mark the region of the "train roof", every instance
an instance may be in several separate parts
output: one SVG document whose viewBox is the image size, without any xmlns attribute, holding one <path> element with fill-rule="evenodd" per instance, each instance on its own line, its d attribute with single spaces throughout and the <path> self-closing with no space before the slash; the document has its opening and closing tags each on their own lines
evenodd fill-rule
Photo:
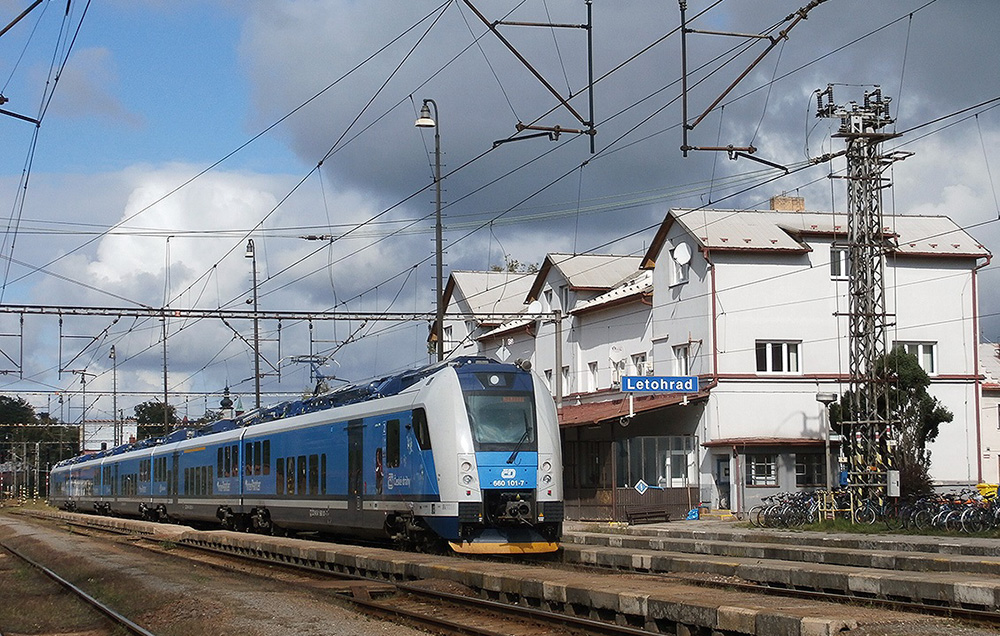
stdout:
<svg viewBox="0 0 1000 636">
<path fill-rule="evenodd" d="M 256 409 L 232 419 L 217 420 L 200 428 L 187 428 L 177 429 L 162 437 L 149 438 L 92 454 L 79 456 L 60 461 L 55 467 L 69 466 L 127 452 L 214 434 L 304 414 L 395 395 L 446 367 L 459 368 L 475 365 L 502 365 L 496 359 L 480 356 L 464 356 L 362 383 L 345 385 L 329 392 L 303 399 L 284 402 L 268 408 Z"/>
</svg>

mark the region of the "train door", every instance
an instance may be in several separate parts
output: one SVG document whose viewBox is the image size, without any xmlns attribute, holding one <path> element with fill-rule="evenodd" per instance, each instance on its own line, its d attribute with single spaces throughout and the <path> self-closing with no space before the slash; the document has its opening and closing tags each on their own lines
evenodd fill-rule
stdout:
<svg viewBox="0 0 1000 636">
<path fill-rule="evenodd" d="M 352 523 L 360 522 L 362 510 L 362 499 L 364 490 L 363 473 L 363 433 L 364 427 L 363 420 L 353 420 L 348 423 L 347 431 L 348 435 L 348 488 L 347 492 L 348 502 L 348 515 Z"/>
<path fill-rule="evenodd" d="M 178 476 L 179 468 L 179 454 L 175 452 L 172 456 L 172 470 L 168 477 L 168 492 L 171 499 L 171 503 L 176 504 L 178 500 L 178 486 L 179 480 Z"/>
</svg>

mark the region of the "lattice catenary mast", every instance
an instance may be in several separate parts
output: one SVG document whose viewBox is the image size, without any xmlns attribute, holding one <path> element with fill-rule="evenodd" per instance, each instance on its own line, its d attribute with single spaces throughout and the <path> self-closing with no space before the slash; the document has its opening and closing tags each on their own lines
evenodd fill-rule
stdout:
<svg viewBox="0 0 1000 636">
<path fill-rule="evenodd" d="M 883 225 L 882 190 L 891 184 L 882 174 L 895 161 L 905 157 L 905 153 L 881 154 L 880 143 L 899 135 L 883 130 L 894 121 L 889 115 L 890 97 L 883 97 L 879 88 L 865 93 L 863 105 L 852 102 L 846 107 L 834 106 L 832 85 L 819 92 L 817 117 L 841 118 L 841 126 L 835 136 L 846 139 L 848 202 L 849 330 L 850 418 L 843 422 L 845 434 L 850 448 L 849 479 L 852 495 L 881 501 L 885 495 L 892 462 L 891 453 L 894 442 L 894 429 L 887 397 L 887 380 L 876 367 L 886 353 L 888 319 L 885 300 L 885 255 L 892 247 L 890 230 Z"/>
</svg>

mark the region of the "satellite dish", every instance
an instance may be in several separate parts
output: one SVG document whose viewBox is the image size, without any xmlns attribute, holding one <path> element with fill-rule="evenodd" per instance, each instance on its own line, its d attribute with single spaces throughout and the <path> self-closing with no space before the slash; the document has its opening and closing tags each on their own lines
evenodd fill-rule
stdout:
<svg viewBox="0 0 1000 636">
<path fill-rule="evenodd" d="M 673 251 L 673 257 L 676 262 L 681 265 L 686 265 L 690 262 L 692 255 L 691 249 L 687 244 L 682 242 L 675 247 Z"/>
<path fill-rule="evenodd" d="M 528 305 L 527 312 L 528 316 L 538 316 L 542 311 L 542 306 L 540 301 L 534 300 Z"/>
<path fill-rule="evenodd" d="M 625 357 L 624 353 L 620 345 L 611 345 L 609 352 L 609 358 L 613 363 L 617 364 L 623 361 Z"/>
</svg>

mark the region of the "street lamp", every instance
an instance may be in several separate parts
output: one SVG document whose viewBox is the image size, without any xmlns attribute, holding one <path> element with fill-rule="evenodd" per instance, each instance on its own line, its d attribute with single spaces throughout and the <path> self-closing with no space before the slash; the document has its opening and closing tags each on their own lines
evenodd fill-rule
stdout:
<svg viewBox="0 0 1000 636">
<path fill-rule="evenodd" d="M 435 101 L 431 99 L 424 99 L 419 116 L 415 123 L 415 127 L 435 129 L 435 202 L 436 280 L 436 301 L 435 334 L 437 359 L 440 363 L 444 358 L 443 323 L 444 310 L 443 305 L 442 219 L 441 214 L 441 168 L 440 133 L 438 109 Z M 433 106 L 433 118 L 430 111 L 429 105 Z"/>
<path fill-rule="evenodd" d="M 254 339 L 254 370 L 256 407 L 258 410 L 261 406 L 260 395 L 261 395 L 260 382 L 259 329 L 258 305 L 257 282 L 257 273 L 255 253 L 255 249 L 253 239 L 248 239 L 245 257 L 252 259 L 252 282 L 253 288 L 252 292 Z"/>
<path fill-rule="evenodd" d="M 826 480 L 826 490 L 832 493 L 833 487 L 831 464 L 831 454 L 829 405 L 837 400 L 837 395 L 832 393 L 821 393 L 816 393 L 816 400 L 823 404 L 822 419 L 825 450 Z"/>
<path fill-rule="evenodd" d="M 115 345 L 111 345 L 109 357 L 113 363 L 113 446 L 116 447 L 122 443 L 123 432 L 119 427 L 117 403 L 117 366 Z"/>
</svg>

